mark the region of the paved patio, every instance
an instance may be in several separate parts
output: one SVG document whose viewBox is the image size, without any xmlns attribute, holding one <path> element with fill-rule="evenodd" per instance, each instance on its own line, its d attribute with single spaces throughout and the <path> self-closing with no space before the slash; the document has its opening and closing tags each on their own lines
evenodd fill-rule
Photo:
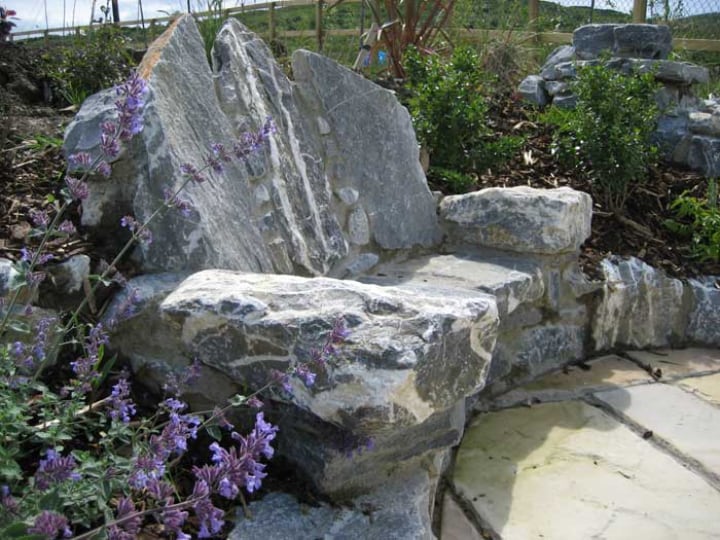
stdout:
<svg viewBox="0 0 720 540">
<path fill-rule="evenodd" d="M 505 540 L 671 540 L 720 539 L 720 351 L 695 349 L 673 351 L 637 352 L 603 357 L 563 373 L 552 374 L 495 400 L 488 411 L 478 413 L 470 424 L 456 456 L 454 473 L 443 503 L 442 540 L 500 539 Z"/>
</svg>

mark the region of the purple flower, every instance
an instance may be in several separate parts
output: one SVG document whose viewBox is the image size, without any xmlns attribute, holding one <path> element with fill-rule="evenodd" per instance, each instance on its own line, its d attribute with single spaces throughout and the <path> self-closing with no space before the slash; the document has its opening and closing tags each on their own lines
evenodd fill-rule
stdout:
<svg viewBox="0 0 720 540">
<path fill-rule="evenodd" d="M 121 226 L 129 229 L 132 233 L 134 238 L 135 238 L 142 243 L 148 245 L 152 242 L 152 232 L 144 226 L 139 223 L 134 217 L 128 215 L 123 217 L 120 222 Z"/>
<path fill-rule="evenodd" d="M 110 177 L 112 172 L 112 168 L 108 162 L 103 160 L 99 162 L 95 168 L 96 172 L 106 178 Z"/>
<path fill-rule="evenodd" d="M 142 519 L 138 514 L 132 499 L 125 497 L 121 497 L 118 501 L 117 506 L 116 519 L 117 523 L 108 527 L 107 533 L 108 535 L 108 540 L 133 540 L 137 538 L 142 524 Z"/>
<path fill-rule="evenodd" d="M 200 529 L 198 534 L 198 538 L 209 538 L 219 533 L 224 525 L 224 512 L 213 505 L 210 499 L 210 488 L 204 481 L 200 480 L 195 483 L 193 491 L 192 498 L 198 500 L 194 503 L 193 508 L 200 523 Z"/>
<path fill-rule="evenodd" d="M 169 188 L 164 188 L 163 191 L 164 202 L 168 207 L 177 209 L 183 217 L 190 217 L 193 207 L 190 202 L 180 198 Z"/>
<path fill-rule="evenodd" d="M 146 489 L 148 494 L 154 499 L 159 502 L 164 502 L 171 504 L 173 500 L 174 489 L 170 484 L 162 480 L 156 478 L 152 478 L 147 482 Z"/>
<path fill-rule="evenodd" d="M 164 390 L 174 396 L 180 396 L 188 387 L 193 385 L 200 378 L 201 364 L 198 358 L 195 358 L 192 363 L 183 369 L 179 376 L 176 372 L 169 373 L 167 377 L 168 381 L 163 386 Z"/>
<path fill-rule="evenodd" d="M 218 426 L 224 429 L 230 430 L 234 429 L 234 425 L 230 422 L 228 420 L 225 415 L 224 410 L 216 406 L 213 410 L 212 418 L 217 422 Z"/>
<path fill-rule="evenodd" d="M 181 529 L 187 518 L 188 512 L 172 508 L 168 509 L 164 509 L 161 513 L 161 519 L 167 530 L 176 534 L 176 540 L 191 540 L 191 536 L 183 533 Z"/>
<path fill-rule="evenodd" d="M 86 152 L 79 152 L 69 156 L 68 160 L 71 166 L 76 167 L 81 167 L 85 168 L 89 167 L 92 162 L 92 158 L 90 154 Z"/>
<path fill-rule="evenodd" d="M 297 376 L 309 387 L 313 385 L 315 381 L 316 374 L 310 370 L 307 363 L 301 363 L 296 366 L 294 373 Z"/>
<path fill-rule="evenodd" d="M 70 196 L 73 200 L 77 200 L 81 201 L 87 198 L 89 194 L 89 190 L 87 184 L 83 181 L 75 178 L 71 176 L 65 176 L 65 182 L 69 192 Z"/>
<path fill-rule="evenodd" d="M 11 514 L 17 514 L 20 509 L 17 501 L 13 498 L 9 488 L 7 485 L 2 485 L 0 488 L 0 506 L 6 511 Z"/>
<path fill-rule="evenodd" d="M 232 499 L 236 498 L 241 488 L 245 488 L 250 494 L 261 487 L 262 480 L 266 477 L 265 465 L 259 462 L 263 456 L 270 460 L 274 452 L 269 443 L 275 438 L 278 428 L 264 421 L 263 413 L 258 413 L 253 431 L 246 438 L 233 431 L 231 437 L 240 443 L 227 450 L 215 442 L 208 447 L 212 453 L 213 466 L 194 467 L 193 471 L 197 479 L 196 486 L 201 483 L 226 498 Z"/>
<path fill-rule="evenodd" d="M 137 412 L 135 405 L 129 397 L 130 393 L 130 388 L 127 380 L 124 376 L 113 386 L 110 398 L 111 408 L 108 415 L 114 420 L 120 419 L 123 423 L 128 423 L 133 415 Z"/>
<path fill-rule="evenodd" d="M 165 473 L 165 464 L 164 460 L 156 456 L 150 455 L 145 455 L 136 457 L 133 470 L 129 478 L 128 483 L 132 488 L 140 490 L 145 488 L 151 480 L 156 480 L 161 478 Z"/>
<path fill-rule="evenodd" d="M 68 480 L 78 481 L 81 477 L 78 473 L 73 472 L 77 464 L 71 455 L 63 457 L 58 454 L 52 449 L 46 450 L 46 458 L 40 461 L 38 469 L 35 474 L 34 479 L 36 488 L 42 491 L 46 490 L 52 485 Z"/>
<path fill-rule="evenodd" d="M 180 165 L 180 173 L 184 176 L 190 178 L 193 182 L 198 183 L 202 183 L 206 181 L 206 178 L 194 165 L 187 163 Z"/>
<path fill-rule="evenodd" d="M 68 526 L 68 522 L 67 518 L 59 514 L 45 510 L 39 515 L 36 518 L 33 525 L 27 529 L 28 534 L 34 534 L 43 535 L 52 540 L 56 539 L 60 533 L 63 537 L 68 538 L 72 536 L 72 532 Z"/>
<path fill-rule="evenodd" d="M 35 263 L 38 265 L 42 265 L 54 259 L 53 255 L 49 253 L 42 253 L 36 256 L 36 252 L 26 247 L 21 247 L 21 261 L 32 263 L 33 259 L 36 259 Z"/>
<path fill-rule="evenodd" d="M 126 81 L 120 85 L 116 87 L 116 93 L 119 97 L 115 104 L 118 114 L 118 130 L 120 140 L 126 141 L 130 140 L 133 136 L 141 132 L 143 128 L 142 115 L 144 104 L 143 98 L 148 91 L 146 83 L 135 70 Z"/>
<path fill-rule="evenodd" d="M 74 234 L 77 232 L 75 227 L 73 223 L 72 222 L 68 220 L 63 220 L 59 225 L 57 229 L 60 232 L 66 234 Z"/>
<path fill-rule="evenodd" d="M 39 228 L 44 229 L 48 226 L 50 222 L 50 218 L 46 210 L 31 209 L 29 212 L 29 215 L 34 225 Z"/>
<path fill-rule="evenodd" d="M 256 396 L 252 396 L 247 400 L 246 404 L 248 407 L 258 409 L 262 408 L 265 404 Z"/>
<path fill-rule="evenodd" d="M 282 387 L 284 391 L 289 394 L 293 394 L 293 389 L 291 384 L 289 375 L 286 373 L 275 369 L 271 369 L 270 374 L 271 380 Z"/>
</svg>

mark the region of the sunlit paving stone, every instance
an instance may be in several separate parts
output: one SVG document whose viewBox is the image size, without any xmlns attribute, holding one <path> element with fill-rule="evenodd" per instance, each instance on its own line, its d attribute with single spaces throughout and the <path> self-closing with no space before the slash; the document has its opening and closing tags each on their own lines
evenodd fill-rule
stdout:
<svg viewBox="0 0 720 540">
<path fill-rule="evenodd" d="M 633 422 L 642 426 L 689 458 L 697 462 L 712 474 L 720 475 L 720 409 L 677 387 L 661 384 L 656 384 L 597 393 L 596 397 Z"/>
<path fill-rule="evenodd" d="M 477 416 L 471 423 L 460 446 L 453 478 L 454 487 L 472 506 L 480 518 L 505 540 L 543 539 L 570 540 L 597 538 L 607 540 L 632 539 L 712 539 L 720 537 L 720 494 L 702 477 L 687 468 L 680 462 L 601 410 L 581 402 L 574 401 L 511 409 Z"/>
<path fill-rule="evenodd" d="M 629 351 L 628 355 L 635 360 L 655 371 L 659 369 L 657 373 L 663 379 L 672 379 L 696 374 L 720 372 L 720 350 L 690 348 L 678 350 L 642 351 Z"/>
<path fill-rule="evenodd" d="M 699 377 L 695 377 L 681 380 L 677 384 L 682 388 L 693 393 L 700 398 L 707 402 L 720 406 L 720 373 Z"/>
</svg>

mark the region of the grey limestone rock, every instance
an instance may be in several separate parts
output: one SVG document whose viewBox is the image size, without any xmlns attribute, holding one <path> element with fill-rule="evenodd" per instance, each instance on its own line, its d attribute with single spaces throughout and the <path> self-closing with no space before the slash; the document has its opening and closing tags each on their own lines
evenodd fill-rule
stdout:
<svg viewBox="0 0 720 540">
<path fill-rule="evenodd" d="M 611 258 L 602 261 L 601 266 L 605 279 L 605 284 L 602 298 L 596 307 L 591 323 L 594 342 L 596 351 L 607 350 L 616 347 L 641 348 L 667 346 L 681 342 L 684 335 L 685 316 L 683 284 L 679 280 L 667 277 L 664 272 L 653 268 L 636 258 L 623 259 Z"/>
<path fill-rule="evenodd" d="M 720 346 L 720 333 L 718 329 L 720 325 L 720 294 L 719 279 L 716 275 L 698 279 L 691 279 L 688 284 L 692 297 L 692 307 L 689 318 L 686 334 L 687 339 L 693 343 L 717 347 Z"/>
<path fill-rule="evenodd" d="M 612 51 L 615 43 L 615 25 L 597 24 L 589 24 L 576 29 L 573 33 L 573 46 L 575 50 L 576 57 L 581 60 L 591 60 L 597 58 L 602 51 Z"/>
<path fill-rule="evenodd" d="M 545 88 L 545 82 L 542 77 L 535 75 L 529 75 L 521 82 L 518 88 L 519 92 L 525 100 L 542 107 L 548 104 L 549 101 L 547 92 Z"/>
<path fill-rule="evenodd" d="M 584 60 L 596 59 L 603 51 L 609 52 L 612 56 L 621 57 L 656 59 L 666 59 L 670 52 L 672 41 L 670 30 L 667 26 L 642 24 L 589 24 L 576 29 L 573 34 L 573 44 L 577 58 Z"/>
<path fill-rule="evenodd" d="M 488 188 L 469 194 L 445 197 L 440 204 L 440 215 L 453 238 L 460 242 L 524 253 L 551 254 L 576 251 L 590 234 L 592 200 L 588 194 L 565 188 L 544 190 L 521 186 L 513 188 Z"/>
<path fill-rule="evenodd" d="M 212 52 L 212 71 L 207 63 L 203 43 L 192 16 L 180 17 L 148 51 L 139 69 L 148 84 L 143 130 L 115 161 L 111 179 L 92 182 L 82 221 L 111 246 L 123 241 L 118 222 L 127 213 L 142 221 L 150 216 L 163 196 L 163 188 L 176 189 L 185 181 L 179 170 L 185 162 L 202 168 L 212 143 L 220 142 L 229 147 L 248 130 L 258 130 L 270 116 L 277 128 L 261 151 L 244 161 L 227 163 L 222 174 L 206 171 L 210 181 L 202 185 L 191 184 L 182 194 L 195 208 L 189 218 L 170 212 L 150 225 L 155 241 L 138 249 L 135 256 L 144 272 L 195 270 L 216 267 L 258 272 L 324 275 L 343 266 L 358 250 L 350 251 L 346 209 L 332 194 L 338 189 L 353 190 L 367 215 L 369 238 L 380 248 L 390 250 L 432 246 L 440 241 L 434 202 L 418 162 L 418 148 L 409 115 L 393 94 L 327 58 L 303 50 L 294 54 L 295 83 L 287 78 L 263 41 L 232 18 L 220 30 Z M 67 131 L 65 146 L 67 153 L 83 150 L 98 154 L 99 124 L 112 116 L 114 96 L 107 91 L 89 99 Z"/>
<path fill-rule="evenodd" d="M 236 526 L 228 536 L 228 540 L 241 540 L 251 538 L 270 540 L 294 540 L 300 538 L 308 539 L 341 540 L 381 539 L 394 540 L 433 540 L 431 513 L 439 474 L 419 469 L 413 473 L 393 474 L 383 486 L 340 507 L 332 507 L 324 503 L 314 506 L 303 505 L 290 495 L 279 493 L 271 493 L 262 500 L 250 503 L 249 508 L 253 518 L 248 520 L 240 510 Z"/>
<path fill-rule="evenodd" d="M 342 361 L 308 388 L 293 378 L 294 397 L 283 400 L 287 407 L 280 425 L 285 434 L 280 451 L 293 458 L 323 491 L 331 492 L 358 490 L 381 482 L 384 474 L 394 465 L 454 444 L 462 432 L 464 399 L 483 388 L 499 323 L 494 298 L 481 292 L 418 288 L 410 284 L 388 287 L 331 279 L 208 270 L 191 275 L 162 300 L 167 288 L 161 283 L 157 299 L 147 302 L 139 314 L 119 324 L 112 346 L 127 357 L 146 380 L 161 384 L 166 373 L 196 358 L 217 377 L 198 382 L 193 391 L 206 401 L 222 402 L 233 387 L 259 388 L 268 381 L 272 369 L 285 369 L 292 360 L 307 361 L 313 349 L 321 346 L 337 318 L 343 318 L 350 330 L 348 342 L 340 348 Z M 344 455 L 368 439 L 374 440 L 376 451 L 366 452 L 350 462 Z M 221 378 L 226 391 L 219 392 Z"/>
</svg>

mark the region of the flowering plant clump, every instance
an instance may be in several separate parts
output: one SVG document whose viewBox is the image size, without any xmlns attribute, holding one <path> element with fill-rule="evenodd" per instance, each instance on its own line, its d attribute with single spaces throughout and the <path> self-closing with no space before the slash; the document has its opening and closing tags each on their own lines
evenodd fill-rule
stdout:
<svg viewBox="0 0 720 540">
<path fill-rule="evenodd" d="M 41 210 L 31 216 L 41 243 L 33 250 L 25 249 L 15 267 L 18 275 L 8 299 L 0 298 L 0 457 L 0 538 L 107 538 L 111 540 L 135 539 L 150 522 L 165 537 L 182 539 L 214 537 L 223 529 L 226 502 L 239 500 L 244 506 L 243 492 L 255 493 L 267 475 L 265 462 L 273 457 L 278 428 L 266 420 L 263 411 L 256 411 L 252 428 L 245 435 L 225 418 L 231 408 L 241 406 L 262 408 L 261 393 L 277 384 L 291 392 L 290 376 L 296 376 L 309 386 L 314 383 L 316 371 L 322 370 L 348 333 L 340 319 L 330 332 L 324 346 L 307 362 L 296 363 L 283 373 L 273 373 L 267 385 L 249 396 L 235 396 L 226 406 L 193 413 L 180 397 L 199 375 L 201 366 L 195 361 L 181 374 L 170 376 L 164 389 L 167 394 L 150 415 L 140 415 L 141 407 L 135 403 L 128 374 L 113 369 L 113 360 L 105 357 L 111 329 L 124 317 L 132 316 L 137 291 L 130 291 L 115 320 L 93 324 L 81 323 L 80 315 L 98 285 L 117 273 L 116 266 L 134 243 L 152 241 L 150 225 L 156 217 L 167 211 L 192 212 L 191 204 L 180 197 L 182 190 L 204 181 L 207 169 L 220 172 L 228 161 L 246 158 L 263 147 L 274 130 L 273 123 L 268 119 L 259 131 L 244 135 L 232 145 L 212 144 L 202 167 L 186 163 L 181 167 L 182 185 L 176 189 L 166 189 L 163 203 L 144 223 L 125 215 L 119 225 L 131 230 L 131 239 L 97 279 L 94 287 L 76 309 L 65 317 L 40 319 L 31 329 L 23 326 L 15 316 L 32 313 L 31 299 L 46 276 L 43 266 L 51 260 L 44 250 L 49 238 L 74 232 L 74 225 L 63 217 L 70 205 L 83 201 L 89 194 L 87 180 L 90 173 L 108 177 L 123 144 L 143 130 L 142 115 L 147 88 L 136 72 L 117 88 L 116 120 L 102 124 L 98 156 L 80 152 L 69 157 L 73 171 L 64 178 L 63 203 L 57 205 L 53 216 Z M 56 368 L 68 375 L 59 380 L 44 375 L 62 343 L 74 350 L 74 360 Z M 208 464 L 186 457 L 199 445 L 205 445 L 210 457 Z"/>
</svg>

